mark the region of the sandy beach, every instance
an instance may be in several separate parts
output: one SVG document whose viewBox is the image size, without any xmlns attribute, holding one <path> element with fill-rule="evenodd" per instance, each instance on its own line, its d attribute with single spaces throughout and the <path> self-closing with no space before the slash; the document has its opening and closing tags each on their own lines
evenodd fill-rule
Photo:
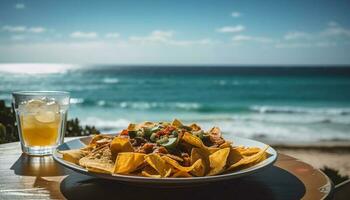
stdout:
<svg viewBox="0 0 350 200">
<path fill-rule="evenodd" d="M 311 165 L 316 168 L 322 168 L 325 166 L 338 170 L 341 175 L 345 175 L 350 176 L 350 142 L 327 142 L 329 143 L 324 143 L 305 145 L 307 144 L 299 145 L 273 145 L 277 150 L 278 152 L 286 154 L 292 156 L 301 160 Z"/>
</svg>

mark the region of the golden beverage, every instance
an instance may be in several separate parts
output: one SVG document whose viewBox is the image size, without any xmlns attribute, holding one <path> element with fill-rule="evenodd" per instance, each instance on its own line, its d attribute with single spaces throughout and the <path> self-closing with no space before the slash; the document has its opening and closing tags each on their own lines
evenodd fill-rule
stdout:
<svg viewBox="0 0 350 200">
<path fill-rule="evenodd" d="M 55 145 L 57 142 L 59 136 L 60 126 L 60 122 L 61 122 L 59 114 L 51 113 L 49 113 L 48 116 L 43 117 L 45 118 L 40 119 L 40 115 L 39 117 L 35 115 L 21 115 L 21 121 L 22 135 L 24 142 L 27 146 L 46 146 Z"/>
<path fill-rule="evenodd" d="M 62 144 L 64 137 L 67 114 L 69 103 L 69 93 L 62 91 L 20 91 L 12 93 L 13 99 L 13 106 L 15 110 L 18 130 L 22 151 L 27 154 L 32 155 L 49 155 L 53 153 L 58 145 Z"/>
</svg>

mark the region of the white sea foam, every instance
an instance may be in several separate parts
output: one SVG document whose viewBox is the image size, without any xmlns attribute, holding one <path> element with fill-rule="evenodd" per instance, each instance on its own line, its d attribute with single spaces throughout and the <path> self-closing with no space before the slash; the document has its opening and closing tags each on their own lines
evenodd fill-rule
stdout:
<svg viewBox="0 0 350 200">
<path fill-rule="evenodd" d="M 126 128 L 130 122 L 129 120 L 123 119 L 118 119 L 108 120 L 95 117 L 89 117 L 84 120 L 82 120 L 82 124 L 85 125 L 93 125 L 99 129 L 111 129 L 118 130 Z"/>
<path fill-rule="evenodd" d="M 329 124 L 333 123 L 340 124 L 350 124 L 350 116 L 334 115 L 336 116 L 322 115 L 318 115 L 306 113 L 301 113 L 291 114 L 293 115 L 286 113 L 275 113 L 271 114 L 267 113 L 247 113 L 245 114 L 233 115 L 232 118 L 233 119 L 237 121 L 255 121 L 267 123 L 271 123 L 292 124 L 299 124 L 303 125 L 314 124 Z"/>
<path fill-rule="evenodd" d="M 82 98 L 70 98 L 70 104 L 80 104 L 84 102 L 84 99 Z"/>
<path fill-rule="evenodd" d="M 319 114 L 340 115 L 346 115 L 350 114 L 350 108 L 313 108 L 301 107 L 281 106 L 259 106 L 255 105 L 257 106 L 251 106 L 250 109 L 261 113 L 291 113 L 289 114 L 296 113 L 300 113 Z"/>
<path fill-rule="evenodd" d="M 117 78 L 104 78 L 102 82 L 105 83 L 110 84 L 119 83 L 119 79 Z"/>
<path fill-rule="evenodd" d="M 98 106 L 105 106 L 106 105 L 106 101 L 102 100 L 99 100 L 97 103 Z"/>
<path fill-rule="evenodd" d="M 235 81 L 225 80 L 215 80 L 214 83 L 215 84 L 222 86 L 229 85 L 233 85 L 238 86 L 236 85 L 241 85 L 242 83 L 236 80 Z"/>
<path fill-rule="evenodd" d="M 127 108 L 133 109 L 138 110 L 136 109 L 142 110 L 157 109 L 155 108 L 164 109 L 170 109 L 189 110 L 196 110 L 200 108 L 202 106 L 198 103 L 190 102 L 142 102 L 144 101 L 136 102 L 107 102 L 103 100 L 99 100 L 97 104 L 99 106 L 112 106 L 126 109 Z"/>
</svg>

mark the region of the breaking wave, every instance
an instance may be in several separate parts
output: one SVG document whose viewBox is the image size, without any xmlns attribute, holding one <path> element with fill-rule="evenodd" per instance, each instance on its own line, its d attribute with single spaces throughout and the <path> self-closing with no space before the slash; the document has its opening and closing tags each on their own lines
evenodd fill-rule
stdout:
<svg viewBox="0 0 350 200">
<path fill-rule="evenodd" d="M 261 113 L 286 113 L 290 114 L 297 113 L 316 114 L 338 115 L 350 115 L 350 108 L 312 108 L 300 107 L 276 106 L 254 106 L 250 107 L 250 110 Z"/>
</svg>

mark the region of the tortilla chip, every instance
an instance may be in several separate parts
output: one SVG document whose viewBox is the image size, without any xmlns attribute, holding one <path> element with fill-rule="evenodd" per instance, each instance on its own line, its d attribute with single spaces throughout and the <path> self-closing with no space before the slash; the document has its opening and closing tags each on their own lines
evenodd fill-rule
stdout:
<svg viewBox="0 0 350 200">
<path fill-rule="evenodd" d="M 193 131 L 197 131 L 201 130 L 201 127 L 194 123 L 189 126 L 192 130 Z"/>
<path fill-rule="evenodd" d="M 170 158 L 179 162 L 183 162 L 184 160 L 184 159 L 178 156 L 171 154 L 168 153 L 168 154 L 163 155 L 166 156 Z"/>
<path fill-rule="evenodd" d="M 264 152 L 262 156 L 253 163 L 254 164 L 260 163 L 261 162 L 265 160 L 269 157 L 270 153 L 269 155 L 267 152 Z"/>
<path fill-rule="evenodd" d="M 229 147 L 233 147 L 231 146 L 232 142 L 226 141 L 218 147 L 220 148 L 220 149 Z"/>
<path fill-rule="evenodd" d="M 112 141 L 110 145 L 110 148 L 113 155 L 117 155 L 120 152 L 134 152 L 134 150 L 130 142 L 128 137 L 115 137 Z"/>
<path fill-rule="evenodd" d="M 145 156 L 145 158 L 146 162 L 158 172 L 161 176 L 162 177 L 168 177 L 170 174 L 172 170 L 169 164 L 157 154 L 153 153 Z"/>
<path fill-rule="evenodd" d="M 92 139 L 90 140 L 89 145 L 86 146 L 91 147 L 97 146 L 96 145 L 98 140 L 105 139 L 103 138 L 107 138 L 109 139 L 113 137 L 108 135 L 98 134 L 100 135 L 93 135 Z"/>
<path fill-rule="evenodd" d="M 178 127 L 178 128 L 183 126 L 182 122 L 180 120 L 176 119 L 175 118 L 171 124 L 173 126 Z"/>
<path fill-rule="evenodd" d="M 93 152 L 84 157 L 79 160 L 79 165 L 83 167 L 84 167 L 90 171 L 101 173 L 110 173 L 113 171 L 114 163 L 112 159 L 112 157 L 110 149 L 109 149 L 107 145 L 106 147 L 99 150 L 95 152 Z"/>
<path fill-rule="evenodd" d="M 176 160 L 172 159 L 171 158 L 166 156 L 162 156 L 163 161 L 164 160 L 169 164 L 180 171 L 186 172 L 190 172 L 191 171 L 196 167 L 198 168 L 201 164 L 202 160 L 200 159 L 198 160 L 190 166 L 188 167 L 181 166 Z"/>
<path fill-rule="evenodd" d="M 146 171 L 142 171 L 141 174 L 142 175 L 146 177 L 159 178 L 161 178 L 161 175 L 157 174 L 159 175 L 154 174 L 156 175 L 150 174 Z"/>
<path fill-rule="evenodd" d="M 260 152 L 261 149 L 257 147 L 241 147 L 237 148 L 238 152 L 239 150 L 240 152 L 243 156 L 250 156 L 255 154 L 259 152 Z"/>
<path fill-rule="evenodd" d="M 155 123 L 153 122 L 146 121 L 142 123 L 136 125 L 135 128 L 136 130 L 139 129 L 146 127 L 150 127 L 148 128 L 156 126 L 155 125 Z"/>
<path fill-rule="evenodd" d="M 131 176 L 142 176 L 155 178 L 174 177 L 184 177 L 214 175 L 222 173 L 227 170 L 235 170 L 247 168 L 260 162 L 266 159 L 269 155 L 266 151 L 267 147 L 263 149 L 255 147 L 245 147 L 243 146 L 233 147 L 231 142 L 224 140 L 221 136 L 221 130 L 217 127 L 213 127 L 209 132 L 205 132 L 205 139 L 201 140 L 201 127 L 194 123 L 189 125 L 184 125 L 180 120 L 176 119 L 171 123 L 167 122 L 145 122 L 137 124 L 131 124 L 116 137 L 105 135 L 99 135 L 93 136 L 91 140 L 87 139 L 84 143 L 91 143 L 79 150 L 62 151 L 63 159 L 86 168 L 89 171 L 100 173 L 121 174 L 127 174 Z M 133 148 L 128 135 L 133 130 L 131 137 L 137 134 L 147 133 L 146 141 L 151 128 L 157 127 L 166 128 L 170 130 L 174 129 L 178 132 L 179 144 L 174 151 L 158 153 L 146 154 L 134 152 L 142 152 L 144 149 L 137 147 Z M 213 145 L 206 146 L 204 142 L 209 138 Z M 190 152 L 190 167 L 188 157 Z M 181 165 L 186 161 L 186 166 Z M 181 153 L 181 157 L 175 156 Z M 180 133 L 178 129 L 181 129 Z"/>
<path fill-rule="evenodd" d="M 197 176 L 203 176 L 209 172 L 210 168 L 209 155 L 210 155 L 208 151 L 198 148 L 192 148 L 191 155 L 191 164 L 194 164 L 197 160 L 201 159 L 202 161 L 202 165 L 197 168 L 196 166 L 191 173 Z"/>
<path fill-rule="evenodd" d="M 182 140 L 186 142 L 187 143 L 199 148 L 203 149 L 207 151 L 211 154 L 219 150 L 221 148 L 209 147 L 205 146 L 201 139 L 191 134 L 192 133 L 185 132 L 183 136 L 182 135 Z"/>
<path fill-rule="evenodd" d="M 137 125 L 132 123 L 130 123 L 127 128 L 128 131 L 133 131 L 137 130 Z"/>
<path fill-rule="evenodd" d="M 79 149 L 72 149 L 74 150 L 69 150 L 59 151 L 59 153 L 61 153 L 63 157 L 62 156 L 63 160 L 79 165 L 79 161 L 82 157 L 86 156 L 87 153 L 86 152 Z"/>
<path fill-rule="evenodd" d="M 174 177 L 192 177 L 190 174 L 184 171 L 179 171 L 175 173 L 171 176 Z"/>
<path fill-rule="evenodd" d="M 147 177 L 157 178 L 161 178 L 161 174 L 160 176 L 159 173 L 152 167 L 148 165 L 146 167 L 145 166 L 141 172 L 141 175 Z"/>
<path fill-rule="evenodd" d="M 201 139 L 191 134 L 192 133 L 185 132 L 183 136 L 182 135 L 182 140 L 183 140 L 188 143 L 196 147 L 204 149 L 208 148 L 203 144 L 203 143 Z"/>
<path fill-rule="evenodd" d="M 206 168 L 204 162 L 200 159 L 196 161 L 200 161 L 200 163 L 196 165 L 195 164 L 193 170 L 190 171 L 190 173 L 196 176 L 204 176 L 205 174 L 205 170 Z"/>
<path fill-rule="evenodd" d="M 220 150 L 220 148 L 212 147 L 206 147 L 206 150 L 210 153 L 208 154 L 212 154 L 219 150 Z"/>
<path fill-rule="evenodd" d="M 238 148 L 231 148 L 230 151 L 229 156 L 228 154 L 227 160 L 226 162 L 227 166 L 231 166 L 232 164 L 236 163 L 242 159 L 243 159 L 243 155 L 241 153 Z"/>
<path fill-rule="evenodd" d="M 144 163 L 144 158 L 145 154 L 139 153 L 123 152 L 118 154 L 116 159 L 113 172 L 116 173 L 123 174 L 127 174 L 132 172 L 138 169 L 138 167 Z"/>
<path fill-rule="evenodd" d="M 111 163 L 102 163 L 94 161 L 81 161 L 84 162 L 88 162 L 85 166 L 86 169 L 91 172 L 102 173 L 108 174 L 112 173 L 113 168 L 113 164 Z M 83 166 L 82 164 L 81 166 Z"/>
<path fill-rule="evenodd" d="M 244 157 L 242 159 L 235 163 L 230 166 L 227 170 L 231 170 L 240 166 L 245 165 L 252 163 L 254 163 L 260 159 L 264 156 L 266 151 L 269 147 L 270 146 L 266 145 L 265 148 L 261 149 L 258 153 L 255 154 L 250 156 Z"/>
<path fill-rule="evenodd" d="M 230 148 L 225 148 L 217 151 L 209 156 L 210 165 L 211 169 L 208 175 L 215 175 L 220 173 L 223 172 L 226 165 L 226 161 L 230 151 Z"/>
</svg>

